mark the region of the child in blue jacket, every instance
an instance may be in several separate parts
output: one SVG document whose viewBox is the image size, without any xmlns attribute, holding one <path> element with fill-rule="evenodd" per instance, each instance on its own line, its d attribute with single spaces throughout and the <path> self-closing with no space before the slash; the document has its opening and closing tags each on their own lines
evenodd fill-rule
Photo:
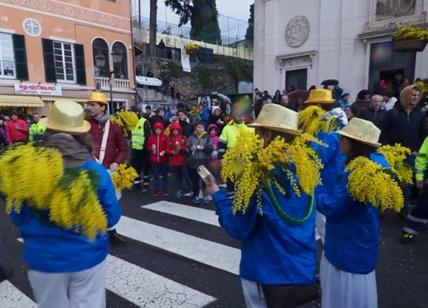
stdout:
<svg viewBox="0 0 428 308">
<path fill-rule="evenodd" d="M 24 202 L 19 213 L 13 209 L 11 213 L 11 219 L 18 227 L 24 242 L 24 250 L 23 257 L 29 268 L 28 276 L 38 307 L 50 308 L 63 307 L 106 308 L 105 283 L 105 261 L 108 254 L 108 233 L 98 232 L 95 238 L 91 239 L 85 235 L 80 226 L 66 229 L 52 222 L 50 218 L 53 213 L 49 210 L 40 210 Z M 47 148 L 55 148 L 61 153 L 65 168 L 90 171 L 96 178 L 97 198 L 107 222 L 107 228 L 114 226 L 120 220 L 121 212 L 110 176 L 105 168 L 94 160 L 91 156 L 91 149 L 90 138 L 88 133 L 90 126 L 84 119 L 83 108 L 76 103 L 67 101 L 62 104 L 56 102 L 46 123 L 47 131 L 42 145 Z M 55 118 L 60 112 L 62 117 Z M 96 215 L 91 212 L 92 218 Z"/>
<path fill-rule="evenodd" d="M 356 201 L 350 196 L 347 187 L 349 173 L 341 169 L 339 175 L 339 179 L 324 182 L 324 186 L 317 196 L 317 208 L 326 218 L 326 230 L 324 252 L 321 262 L 322 307 L 373 308 L 377 307 L 377 295 L 375 271 L 379 247 L 380 226 L 378 209 L 373 206 Z M 383 156 L 374 152 L 379 145 L 378 140 L 381 131 L 372 123 L 358 118 L 353 118 L 347 126 L 337 133 L 341 135 L 340 150 L 346 157 L 348 162 L 358 157 L 363 156 L 367 157 L 382 167 L 388 168 L 388 164 Z"/>
</svg>

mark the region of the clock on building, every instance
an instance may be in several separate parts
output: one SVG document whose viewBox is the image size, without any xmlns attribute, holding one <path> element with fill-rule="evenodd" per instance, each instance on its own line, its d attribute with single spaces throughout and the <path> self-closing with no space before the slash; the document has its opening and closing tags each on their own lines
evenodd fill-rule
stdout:
<svg viewBox="0 0 428 308">
<path fill-rule="evenodd" d="M 25 32 L 29 35 L 33 37 L 36 37 L 40 35 L 42 29 L 40 23 L 36 20 L 32 18 L 28 18 L 23 21 L 23 27 Z"/>
</svg>

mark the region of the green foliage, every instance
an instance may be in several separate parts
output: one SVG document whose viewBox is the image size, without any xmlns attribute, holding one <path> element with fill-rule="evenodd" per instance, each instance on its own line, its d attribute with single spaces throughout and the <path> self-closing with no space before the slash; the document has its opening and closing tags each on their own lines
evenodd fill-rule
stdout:
<svg viewBox="0 0 428 308">
<path fill-rule="evenodd" d="M 173 78 L 179 78 L 185 75 L 184 74 L 181 65 L 174 61 L 168 61 L 167 63 L 162 66 L 162 74 L 164 78 L 167 77 L 168 79 Z"/>
<path fill-rule="evenodd" d="M 428 29 L 420 29 L 422 28 L 407 26 L 403 26 L 405 27 L 399 27 L 392 35 L 394 40 L 410 40 L 414 39 L 427 40 L 428 38 Z"/>
<path fill-rule="evenodd" d="M 251 4 L 250 7 L 250 16 L 248 22 L 248 27 L 247 29 L 245 38 L 252 43 L 253 43 L 254 39 L 254 4 Z"/>
<path fill-rule="evenodd" d="M 253 79 L 253 62 L 251 61 L 246 60 L 237 58 L 230 58 L 225 61 L 225 69 L 232 79 L 237 83 L 240 81 L 252 81 Z"/>
<path fill-rule="evenodd" d="M 191 30 L 190 35 L 191 39 L 214 44 L 221 44 L 221 39 L 220 30 L 218 22 L 218 13 L 215 0 L 165 0 L 165 5 L 170 7 L 174 12 L 180 16 L 179 26 L 186 24 L 190 19 L 191 25 Z"/>
<path fill-rule="evenodd" d="M 212 77 L 216 75 L 217 70 L 215 69 L 210 68 L 205 65 L 198 65 L 198 66 L 194 68 L 194 70 L 195 76 L 197 80 L 201 85 L 204 90 L 210 89 L 214 87 L 215 86 Z"/>
</svg>

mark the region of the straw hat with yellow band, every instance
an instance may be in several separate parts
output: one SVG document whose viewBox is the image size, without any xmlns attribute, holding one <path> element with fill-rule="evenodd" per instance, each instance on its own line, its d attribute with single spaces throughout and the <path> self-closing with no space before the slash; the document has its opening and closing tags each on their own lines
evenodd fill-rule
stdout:
<svg viewBox="0 0 428 308">
<path fill-rule="evenodd" d="M 310 91 L 308 99 L 305 102 L 305 104 L 333 104 L 335 101 L 332 96 L 332 91 L 328 89 L 314 89 Z"/>
<path fill-rule="evenodd" d="M 48 118 L 44 118 L 39 121 L 48 129 L 54 131 L 67 133 L 73 135 L 78 135 L 86 133 L 90 130 L 90 123 L 84 120 L 85 116 L 83 108 L 81 105 L 71 100 L 60 99 L 54 102 L 49 113 Z"/>
<path fill-rule="evenodd" d="M 96 103 L 103 104 L 107 105 L 108 103 L 108 102 L 107 98 L 105 94 L 100 92 L 93 92 L 89 95 L 87 103 Z"/>
<path fill-rule="evenodd" d="M 273 104 L 264 105 L 255 122 L 247 126 L 252 127 L 261 127 L 269 129 L 294 135 L 299 135 L 302 131 L 298 129 L 298 113 L 281 105 Z"/>
<path fill-rule="evenodd" d="M 341 135 L 363 143 L 373 147 L 378 147 L 382 144 L 378 142 L 381 132 L 379 128 L 375 126 L 372 122 L 358 118 L 354 117 L 350 121 L 343 129 L 337 132 L 337 133 Z"/>
</svg>

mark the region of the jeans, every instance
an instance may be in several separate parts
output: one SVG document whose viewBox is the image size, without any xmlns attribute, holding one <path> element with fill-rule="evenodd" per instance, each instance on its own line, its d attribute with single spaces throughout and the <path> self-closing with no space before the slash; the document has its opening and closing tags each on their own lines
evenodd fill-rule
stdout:
<svg viewBox="0 0 428 308">
<path fill-rule="evenodd" d="M 205 187 L 205 183 L 201 180 L 199 175 L 197 171 L 197 169 L 189 168 L 189 175 L 191 179 L 192 183 L 193 196 L 196 197 L 200 196 L 199 195 L 199 191 L 201 188 L 204 189 Z M 202 183 L 202 188 L 200 185 L 200 183 Z"/>
<path fill-rule="evenodd" d="M 175 184 L 175 191 L 183 191 L 183 184 L 184 178 L 183 178 L 185 166 L 172 166 L 172 172 L 174 176 Z"/>
<path fill-rule="evenodd" d="M 160 189 L 164 192 L 168 192 L 168 164 L 166 163 L 163 163 L 159 164 L 152 164 L 153 180 L 153 192 L 157 193 L 158 191 L 159 193 Z M 159 178 L 162 177 L 162 179 Z"/>
</svg>

